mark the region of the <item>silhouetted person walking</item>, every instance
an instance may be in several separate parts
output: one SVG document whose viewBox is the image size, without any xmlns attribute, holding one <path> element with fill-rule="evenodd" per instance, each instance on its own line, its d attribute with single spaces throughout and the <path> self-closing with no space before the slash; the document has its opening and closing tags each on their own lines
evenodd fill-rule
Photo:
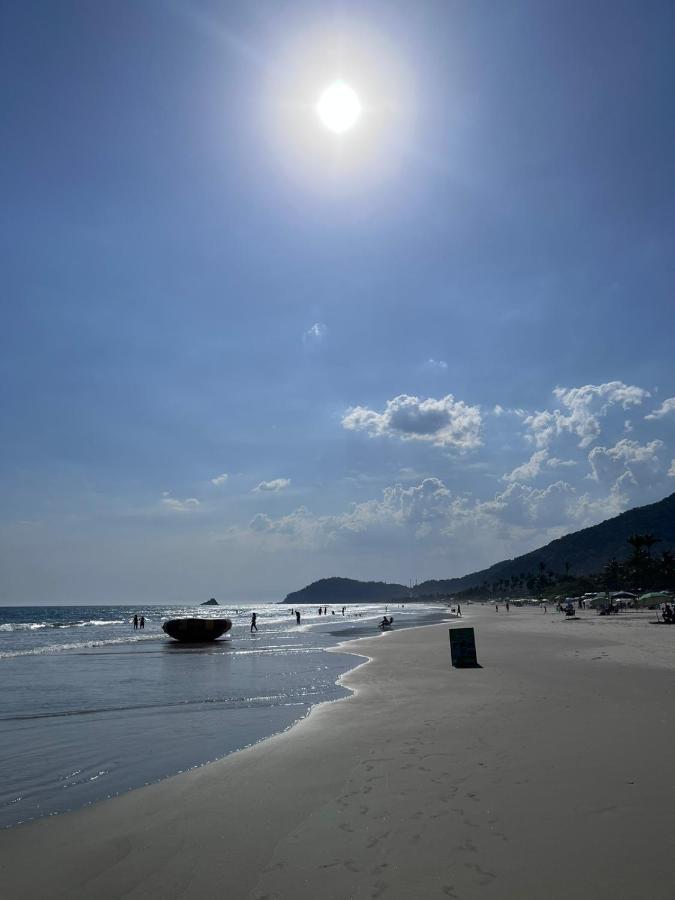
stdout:
<svg viewBox="0 0 675 900">
<path fill-rule="evenodd" d="M 299 624 L 300 624 L 301 618 L 301 614 L 299 610 L 297 610 L 295 611 L 296 623 Z"/>
<path fill-rule="evenodd" d="M 140 629 L 144 629 L 145 625 L 145 621 L 144 616 L 141 616 L 139 625 Z"/>
<path fill-rule="evenodd" d="M 257 620 L 257 613 L 253 612 L 251 618 L 250 632 L 256 631 L 257 632 L 258 630 L 256 622 Z"/>
<path fill-rule="evenodd" d="M 138 629 L 138 616 L 135 614 L 133 618 L 133 627 L 134 629 Z"/>
</svg>

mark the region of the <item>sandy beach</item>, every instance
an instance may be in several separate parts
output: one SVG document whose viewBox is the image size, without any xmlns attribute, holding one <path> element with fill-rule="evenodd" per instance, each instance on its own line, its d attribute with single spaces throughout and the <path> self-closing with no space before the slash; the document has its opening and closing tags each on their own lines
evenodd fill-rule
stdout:
<svg viewBox="0 0 675 900">
<path fill-rule="evenodd" d="M 342 679 L 355 695 L 317 708 L 290 730 L 211 765 L 77 812 L 9 829 L 0 834 L 2 894 L 9 898 L 200 898 L 222 896 L 263 900 L 374 898 L 596 898 L 673 898 L 672 837 L 675 832 L 675 789 L 672 776 L 675 629 L 649 625 L 650 615 L 604 620 L 589 612 L 577 622 L 527 609 L 471 607 L 466 620 L 352 641 L 340 649 L 362 655 L 365 661 Z M 458 670 L 450 666 L 448 628 L 459 624 L 475 626 L 481 668 Z"/>
</svg>

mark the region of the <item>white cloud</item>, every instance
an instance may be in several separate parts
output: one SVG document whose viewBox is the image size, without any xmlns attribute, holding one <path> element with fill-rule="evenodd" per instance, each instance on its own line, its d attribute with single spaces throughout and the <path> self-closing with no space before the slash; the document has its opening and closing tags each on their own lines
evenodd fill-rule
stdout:
<svg viewBox="0 0 675 900">
<path fill-rule="evenodd" d="M 514 416 L 523 420 L 528 414 L 524 409 L 516 407 L 504 407 L 500 404 L 495 404 L 492 409 L 492 413 L 495 417 L 510 416 Z"/>
<path fill-rule="evenodd" d="M 286 488 L 291 484 L 291 480 L 287 478 L 278 478 L 268 481 L 261 481 L 254 489 L 255 492 L 278 492 Z"/>
<path fill-rule="evenodd" d="M 442 360 L 437 360 L 430 358 L 424 363 L 423 368 L 431 372 L 442 373 L 448 370 L 448 363 Z"/>
<path fill-rule="evenodd" d="M 345 512 L 337 515 L 317 517 L 303 506 L 288 515 L 275 519 L 263 514 L 255 515 L 248 527 L 259 534 L 270 536 L 281 536 L 308 547 L 325 546 L 336 542 L 358 540 L 358 536 L 369 534 L 371 538 L 381 537 L 389 540 L 404 533 L 415 538 L 424 539 L 433 531 L 437 533 L 446 526 L 455 504 L 461 505 L 463 500 L 453 501 L 451 493 L 440 479 L 427 477 L 417 485 L 406 488 L 399 484 L 384 489 L 380 498 L 354 504 Z"/>
<path fill-rule="evenodd" d="M 524 418 L 524 424 L 529 428 L 532 433 L 529 437 L 537 447 L 543 448 L 549 445 L 559 431 L 557 415 L 545 410 L 536 412 Z"/>
<path fill-rule="evenodd" d="M 600 418 L 606 415 L 612 406 L 619 406 L 625 410 L 641 404 L 651 393 L 637 386 L 625 384 L 619 380 L 598 385 L 589 384 L 578 388 L 555 388 L 553 392 L 555 396 L 561 403 L 563 409 L 538 411 L 526 417 L 523 423 L 531 430 L 530 438 L 538 448 L 548 447 L 554 438 L 565 432 L 575 434 L 579 439 L 579 447 L 588 447 L 601 435 Z"/>
<path fill-rule="evenodd" d="M 630 472 L 630 477 L 637 483 L 636 472 L 641 476 L 638 480 L 643 481 L 663 471 L 663 464 L 658 455 L 659 451 L 665 446 L 661 440 L 654 440 L 643 446 L 636 441 L 625 439 L 621 439 L 612 447 L 596 446 L 590 452 L 588 458 L 591 469 L 590 477 L 596 481 L 611 481 L 623 476 L 626 471 Z"/>
<path fill-rule="evenodd" d="M 383 490 L 381 497 L 354 504 L 341 514 L 318 517 L 304 507 L 277 519 L 261 513 L 250 520 L 249 529 L 279 548 L 288 543 L 308 549 L 323 549 L 345 543 L 352 547 L 383 546 L 389 551 L 413 540 L 439 552 L 454 551 L 462 555 L 458 549 L 471 533 L 478 541 L 508 540 L 528 532 L 544 535 L 542 543 L 559 533 L 574 520 L 578 500 L 573 487 L 560 480 L 540 490 L 514 482 L 491 501 L 480 503 L 461 497 L 455 497 L 439 478 L 425 478 L 419 484 L 409 487 L 396 484 Z M 552 535 L 549 529 L 557 529 Z"/>
<path fill-rule="evenodd" d="M 596 481 L 592 492 L 579 493 L 572 484 L 560 479 L 540 489 L 514 480 L 487 502 L 467 496 L 455 496 L 439 478 L 428 477 L 413 485 L 393 484 L 372 499 L 352 504 L 340 514 L 317 516 L 304 506 L 276 519 L 261 513 L 252 519 L 247 530 L 238 534 L 263 540 L 268 551 L 280 552 L 291 548 L 336 554 L 341 547 L 351 554 L 400 554 L 417 545 L 422 552 L 445 560 L 450 574 L 486 565 L 498 558 L 517 555 L 578 528 L 593 524 L 618 514 L 633 505 L 638 482 L 632 471 L 626 468 L 602 484 Z M 634 459 L 643 457 L 642 449 L 622 447 L 614 455 Z M 675 478 L 675 462 L 673 458 L 670 474 Z M 466 561 L 469 551 L 474 562 Z"/>
<path fill-rule="evenodd" d="M 480 433 L 482 424 L 479 406 L 470 406 L 449 394 L 439 399 L 421 399 L 415 396 L 400 395 L 387 402 L 383 413 L 359 406 L 348 409 L 341 422 L 345 429 L 365 432 L 372 437 L 378 436 L 397 437 L 403 440 L 418 440 L 431 442 L 436 447 L 455 447 L 461 450 L 467 450 L 482 446 Z"/>
<path fill-rule="evenodd" d="M 302 339 L 305 346 L 311 347 L 315 347 L 321 344 L 324 340 L 328 332 L 328 327 L 323 323 L 316 322 L 308 329 L 303 334 Z"/>
<path fill-rule="evenodd" d="M 516 482 L 509 484 L 503 492 L 496 495 L 493 500 L 479 505 L 481 510 L 515 525 L 549 527 L 555 525 L 564 525 L 569 523 L 572 513 L 572 505 L 575 498 L 575 490 L 569 483 L 558 481 L 541 490 Z"/>
<path fill-rule="evenodd" d="M 577 462 L 574 460 L 564 460 L 556 457 L 552 457 L 548 459 L 546 464 L 549 468 L 572 467 L 576 466 Z"/>
<path fill-rule="evenodd" d="M 293 512 L 278 519 L 273 519 L 267 515 L 260 513 L 253 517 L 249 525 L 250 529 L 259 533 L 278 534 L 293 537 L 303 536 L 309 539 L 306 543 L 312 543 L 317 520 L 305 507 L 301 507 Z"/>
<path fill-rule="evenodd" d="M 645 416 L 645 419 L 650 420 L 657 420 L 667 415 L 672 412 L 675 412 L 675 396 L 664 400 L 659 408 L 653 411 L 649 414 Z"/>
<path fill-rule="evenodd" d="M 675 459 L 673 459 L 672 458 L 670 467 L 667 473 L 669 477 L 675 477 Z"/>
<path fill-rule="evenodd" d="M 587 493 L 581 495 L 571 509 L 575 528 L 589 526 L 613 517 L 628 509 L 631 504 L 630 495 L 634 485 L 631 473 L 626 471 L 611 485 L 609 492 L 598 497 L 593 497 Z"/>
<path fill-rule="evenodd" d="M 667 463 L 658 455 L 665 445 L 658 439 L 643 445 L 628 439 L 622 439 L 612 447 L 597 446 L 590 451 L 588 458 L 591 471 L 587 478 L 604 491 L 600 496 L 592 497 L 585 495 L 579 500 L 579 516 L 594 521 L 608 518 L 619 513 L 632 506 L 643 504 L 649 499 L 657 499 L 666 487 Z"/>
<path fill-rule="evenodd" d="M 508 482 L 523 481 L 531 481 L 546 469 L 550 469 L 575 466 L 576 462 L 572 460 L 563 460 L 556 457 L 549 457 L 548 450 L 544 449 L 534 452 L 527 462 L 517 467 L 511 472 L 504 475 L 503 480 Z"/>
<path fill-rule="evenodd" d="M 503 480 L 511 482 L 516 481 L 531 480 L 539 474 L 546 463 L 548 458 L 548 450 L 543 449 L 534 452 L 528 461 L 512 470 L 513 471 L 503 476 Z"/>
<path fill-rule="evenodd" d="M 226 483 L 229 477 L 227 473 L 223 473 L 211 479 L 211 483 L 216 486 L 221 486 Z"/>
<path fill-rule="evenodd" d="M 195 498 L 187 498 L 183 500 L 171 497 L 169 492 L 163 492 L 160 503 L 166 508 L 173 511 L 181 512 L 185 512 L 194 510 L 200 506 L 200 501 Z"/>
</svg>

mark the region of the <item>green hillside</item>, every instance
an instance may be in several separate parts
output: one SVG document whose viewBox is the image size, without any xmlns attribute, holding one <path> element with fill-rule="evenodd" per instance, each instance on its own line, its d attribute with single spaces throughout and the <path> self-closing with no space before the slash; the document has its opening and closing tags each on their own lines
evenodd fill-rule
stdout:
<svg viewBox="0 0 675 900">
<path fill-rule="evenodd" d="M 656 546 L 658 552 L 675 549 L 675 493 L 656 503 L 635 508 L 594 526 L 569 534 L 527 554 L 497 563 L 486 569 L 455 578 L 426 581 L 414 587 L 412 594 L 415 599 L 456 592 L 513 579 L 522 579 L 538 574 L 541 570 L 578 577 L 600 572 L 610 559 L 625 560 L 631 551 L 626 539 L 633 534 L 652 533 L 661 540 Z M 340 605 L 359 602 L 386 602 L 410 596 L 410 589 L 400 584 L 381 582 L 363 582 L 351 579 L 334 577 L 320 580 L 298 591 L 288 594 L 283 602 L 290 604 Z"/>
<path fill-rule="evenodd" d="M 599 572 L 612 557 L 622 560 L 629 556 L 630 548 L 626 541 L 631 534 L 649 532 L 660 538 L 659 551 L 675 548 L 675 493 L 656 503 L 635 508 L 594 526 L 569 534 L 527 554 L 497 563 L 490 567 L 458 578 L 425 582 L 416 587 L 416 593 L 456 592 L 524 574 L 537 574 L 541 563 L 549 570 L 559 574 L 568 571 L 571 575 L 578 576 Z"/>
</svg>

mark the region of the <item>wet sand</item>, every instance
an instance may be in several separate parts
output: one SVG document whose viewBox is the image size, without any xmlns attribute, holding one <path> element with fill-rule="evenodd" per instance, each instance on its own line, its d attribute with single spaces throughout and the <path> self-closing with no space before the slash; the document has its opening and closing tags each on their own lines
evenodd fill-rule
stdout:
<svg viewBox="0 0 675 900">
<path fill-rule="evenodd" d="M 8 898 L 195 898 L 216 897 L 297 900 L 476 898 L 672 899 L 672 836 L 675 831 L 675 789 L 672 776 L 675 628 L 650 626 L 648 614 L 609 622 L 589 613 L 576 623 L 549 612 L 470 607 L 471 619 L 350 642 L 342 648 L 371 658 L 342 679 L 355 696 L 320 707 L 287 732 L 216 763 L 85 810 L 16 827 L 0 834 L 0 882 Z M 472 624 L 476 629 L 480 669 L 455 670 L 450 665 L 447 627 Z"/>
</svg>

